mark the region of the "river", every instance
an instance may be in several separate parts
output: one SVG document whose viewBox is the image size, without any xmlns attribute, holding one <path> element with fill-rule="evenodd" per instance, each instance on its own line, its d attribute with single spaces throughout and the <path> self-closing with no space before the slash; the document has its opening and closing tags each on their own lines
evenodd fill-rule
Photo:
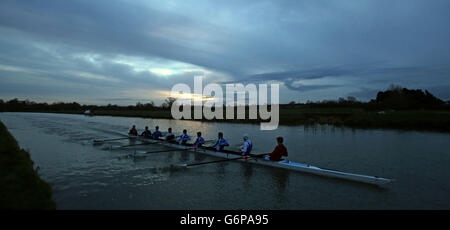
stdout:
<svg viewBox="0 0 450 230">
<path fill-rule="evenodd" d="M 259 125 L 155 119 L 40 113 L 0 113 L 0 119 L 18 141 L 21 147 L 29 151 L 41 177 L 52 185 L 54 198 L 58 209 L 131 209 L 263 209 L 299 210 L 322 209 L 450 209 L 450 134 L 429 132 L 351 129 L 324 125 L 310 126 L 280 126 L 276 131 L 259 131 Z M 215 158 L 199 154 L 179 151 L 151 154 L 144 158 L 127 158 L 135 149 L 156 151 L 165 147 L 159 146 L 139 146 L 117 150 L 109 150 L 108 146 L 129 144 L 129 140 L 120 140 L 102 145 L 93 145 L 92 140 L 97 139 L 121 137 L 133 124 L 141 131 L 147 124 L 152 131 L 157 124 L 164 132 L 170 126 L 177 135 L 185 128 L 191 136 L 200 130 L 206 140 L 213 140 L 220 130 L 230 143 L 229 149 L 238 149 L 242 144 L 242 135 L 247 132 L 254 144 L 253 153 L 271 152 L 276 144 L 275 136 L 283 136 L 289 152 L 289 160 L 308 163 L 316 166 L 350 172 L 395 179 L 395 182 L 383 188 L 336 179 L 332 179 L 296 172 L 233 161 L 199 166 L 185 169 L 175 168 L 170 166 L 183 162 L 216 160 Z"/>
</svg>

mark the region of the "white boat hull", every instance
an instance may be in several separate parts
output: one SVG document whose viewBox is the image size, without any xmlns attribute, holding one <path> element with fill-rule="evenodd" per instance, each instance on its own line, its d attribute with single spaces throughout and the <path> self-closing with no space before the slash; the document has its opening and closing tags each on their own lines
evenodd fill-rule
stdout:
<svg viewBox="0 0 450 230">
<path fill-rule="evenodd" d="M 380 177 L 363 175 L 361 174 L 348 173 L 334 170 L 326 169 L 314 166 L 285 160 L 281 161 L 274 161 L 266 160 L 263 158 L 250 158 L 248 159 L 244 159 L 238 160 L 250 163 L 260 165 L 291 170 L 301 172 L 313 174 L 321 176 L 342 179 L 359 182 L 376 185 L 384 185 L 392 182 L 394 180 Z M 231 158 L 236 155 L 227 153 L 210 150 L 203 148 L 193 148 L 188 146 L 171 143 L 162 142 L 159 140 L 148 139 L 132 136 L 129 138 L 137 139 L 140 141 L 156 143 L 159 142 L 159 143 L 169 147 L 174 148 L 184 149 L 188 151 L 192 151 L 197 152 L 208 155 L 221 158 Z"/>
</svg>

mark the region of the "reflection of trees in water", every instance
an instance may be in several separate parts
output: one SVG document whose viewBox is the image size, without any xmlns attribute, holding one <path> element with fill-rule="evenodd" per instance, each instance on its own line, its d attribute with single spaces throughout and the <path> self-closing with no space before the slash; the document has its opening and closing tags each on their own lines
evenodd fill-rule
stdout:
<svg viewBox="0 0 450 230">
<path fill-rule="evenodd" d="M 318 126 L 317 124 L 306 124 L 302 127 L 304 128 L 304 133 L 309 133 L 313 135 L 316 135 L 317 134 Z"/>
</svg>

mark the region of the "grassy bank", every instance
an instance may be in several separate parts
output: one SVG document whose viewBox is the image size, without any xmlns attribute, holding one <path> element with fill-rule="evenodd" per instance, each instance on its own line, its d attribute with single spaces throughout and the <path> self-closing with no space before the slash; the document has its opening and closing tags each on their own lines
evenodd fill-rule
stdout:
<svg viewBox="0 0 450 230">
<path fill-rule="evenodd" d="M 37 173 L 33 168 L 33 163 L 28 152 L 20 148 L 17 142 L 9 132 L 2 122 L 0 122 L 0 199 L 0 209 L 34 210 L 38 209 L 39 210 L 55 209 L 55 203 L 51 198 L 52 194 L 50 185 L 41 179 Z"/>
<path fill-rule="evenodd" d="M 360 109 L 350 109 L 341 108 L 337 109 L 312 109 L 299 112 L 294 109 L 290 110 L 280 110 L 280 123 L 295 124 L 328 124 L 338 126 L 344 126 L 356 128 L 382 128 L 391 129 L 414 130 L 420 130 L 444 132 L 450 132 L 450 111 L 415 110 L 409 111 L 367 111 Z"/>
<path fill-rule="evenodd" d="M 444 132 L 450 132 L 450 111 L 446 110 L 439 111 L 431 110 L 386 111 L 368 111 L 363 109 L 353 108 L 280 108 L 280 125 L 304 125 L 327 124 L 337 126 L 344 126 L 354 128 L 381 128 L 390 129 L 413 130 L 433 131 Z M 151 111 L 139 111 L 129 110 L 125 111 L 105 110 L 95 110 L 95 115 L 102 115 L 128 117 L 159 118 L 168 119 L 172 119 L 170 111 L 165 110 Z M 221 122 L 246 123 L 260 123 L 262 120 L 236 120 L 238 119 L 228 120 L 215 120 Z M 82 114 L 82 111 L 54 111 L 59 113 Z"/>
</svg>

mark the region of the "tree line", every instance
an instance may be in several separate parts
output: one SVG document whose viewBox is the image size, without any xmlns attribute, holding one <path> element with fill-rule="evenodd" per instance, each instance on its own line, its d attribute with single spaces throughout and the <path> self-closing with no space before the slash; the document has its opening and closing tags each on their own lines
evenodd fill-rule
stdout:
<svg viewBox="0 0 450 230">
<path fill-rule="evenodd" d="M 351 96 L 346 99 L 340 98 L 337 100 L 325 100 L 316 102 L 308 101 L 304 104 L 300 103 L 291 102 L 286 106 L 296 107 L 322 108 L 343 107 L 362 108 L 368 110 L 385 110 L 389 109 L 396 110 L 416 110 L 420 109 L 437 110 L 446 110 L 450 109 L 450 101 L 444 101 L 436 97 L 427 90 L 423 91 L 420 89 L 412 90 L 395 85 L 391 85 L 386 91 L 379 91 L 377 94 L 375 99 L 372 99 L 368 102 L 362 102 Z"/>
<path fill-rule="evenodd" d="M 305 103 L 297 103 L 293 101 L 287 104 L 280 105 L 280 108 L 334 108 L 338 107 L 361 108 L 368 110 L 384 110 L 388 109 L 399 110 L 412 110 L 421 109 L 446 110 L 450 109 L 450 101 L 446 102 L 436 97 L 426 90 L 424 91 L 419 89 L 413 90 L 403 88 L 399 86 L 391 85 L 387 90 L 378 92 L 375 99 L 365 102 L 358 101 L 355 97 L 339 98 L 338 100 L 308 101 Z M 109 104 L 104 106 L 94 105 L 81 105 L 76 102 L 67 103 L 63 102 L 56 102 L 51 104 L 34 102 L 29 100 L 20 100 L 16 98 L 8 101 L 4 101 L 0 99 L 0 112 L 33 112 L 82 111 L 89 110 L 94 111 L 99 110 L 130 111 L 147 111 L 170 110 L 171 106 L 175 100 L 174 98 L 167 98 L 163 104 L 157 107 L 154 102 L 144 103 L 139 102 L 134 105 L 122 106 Z"/>
</svg>

